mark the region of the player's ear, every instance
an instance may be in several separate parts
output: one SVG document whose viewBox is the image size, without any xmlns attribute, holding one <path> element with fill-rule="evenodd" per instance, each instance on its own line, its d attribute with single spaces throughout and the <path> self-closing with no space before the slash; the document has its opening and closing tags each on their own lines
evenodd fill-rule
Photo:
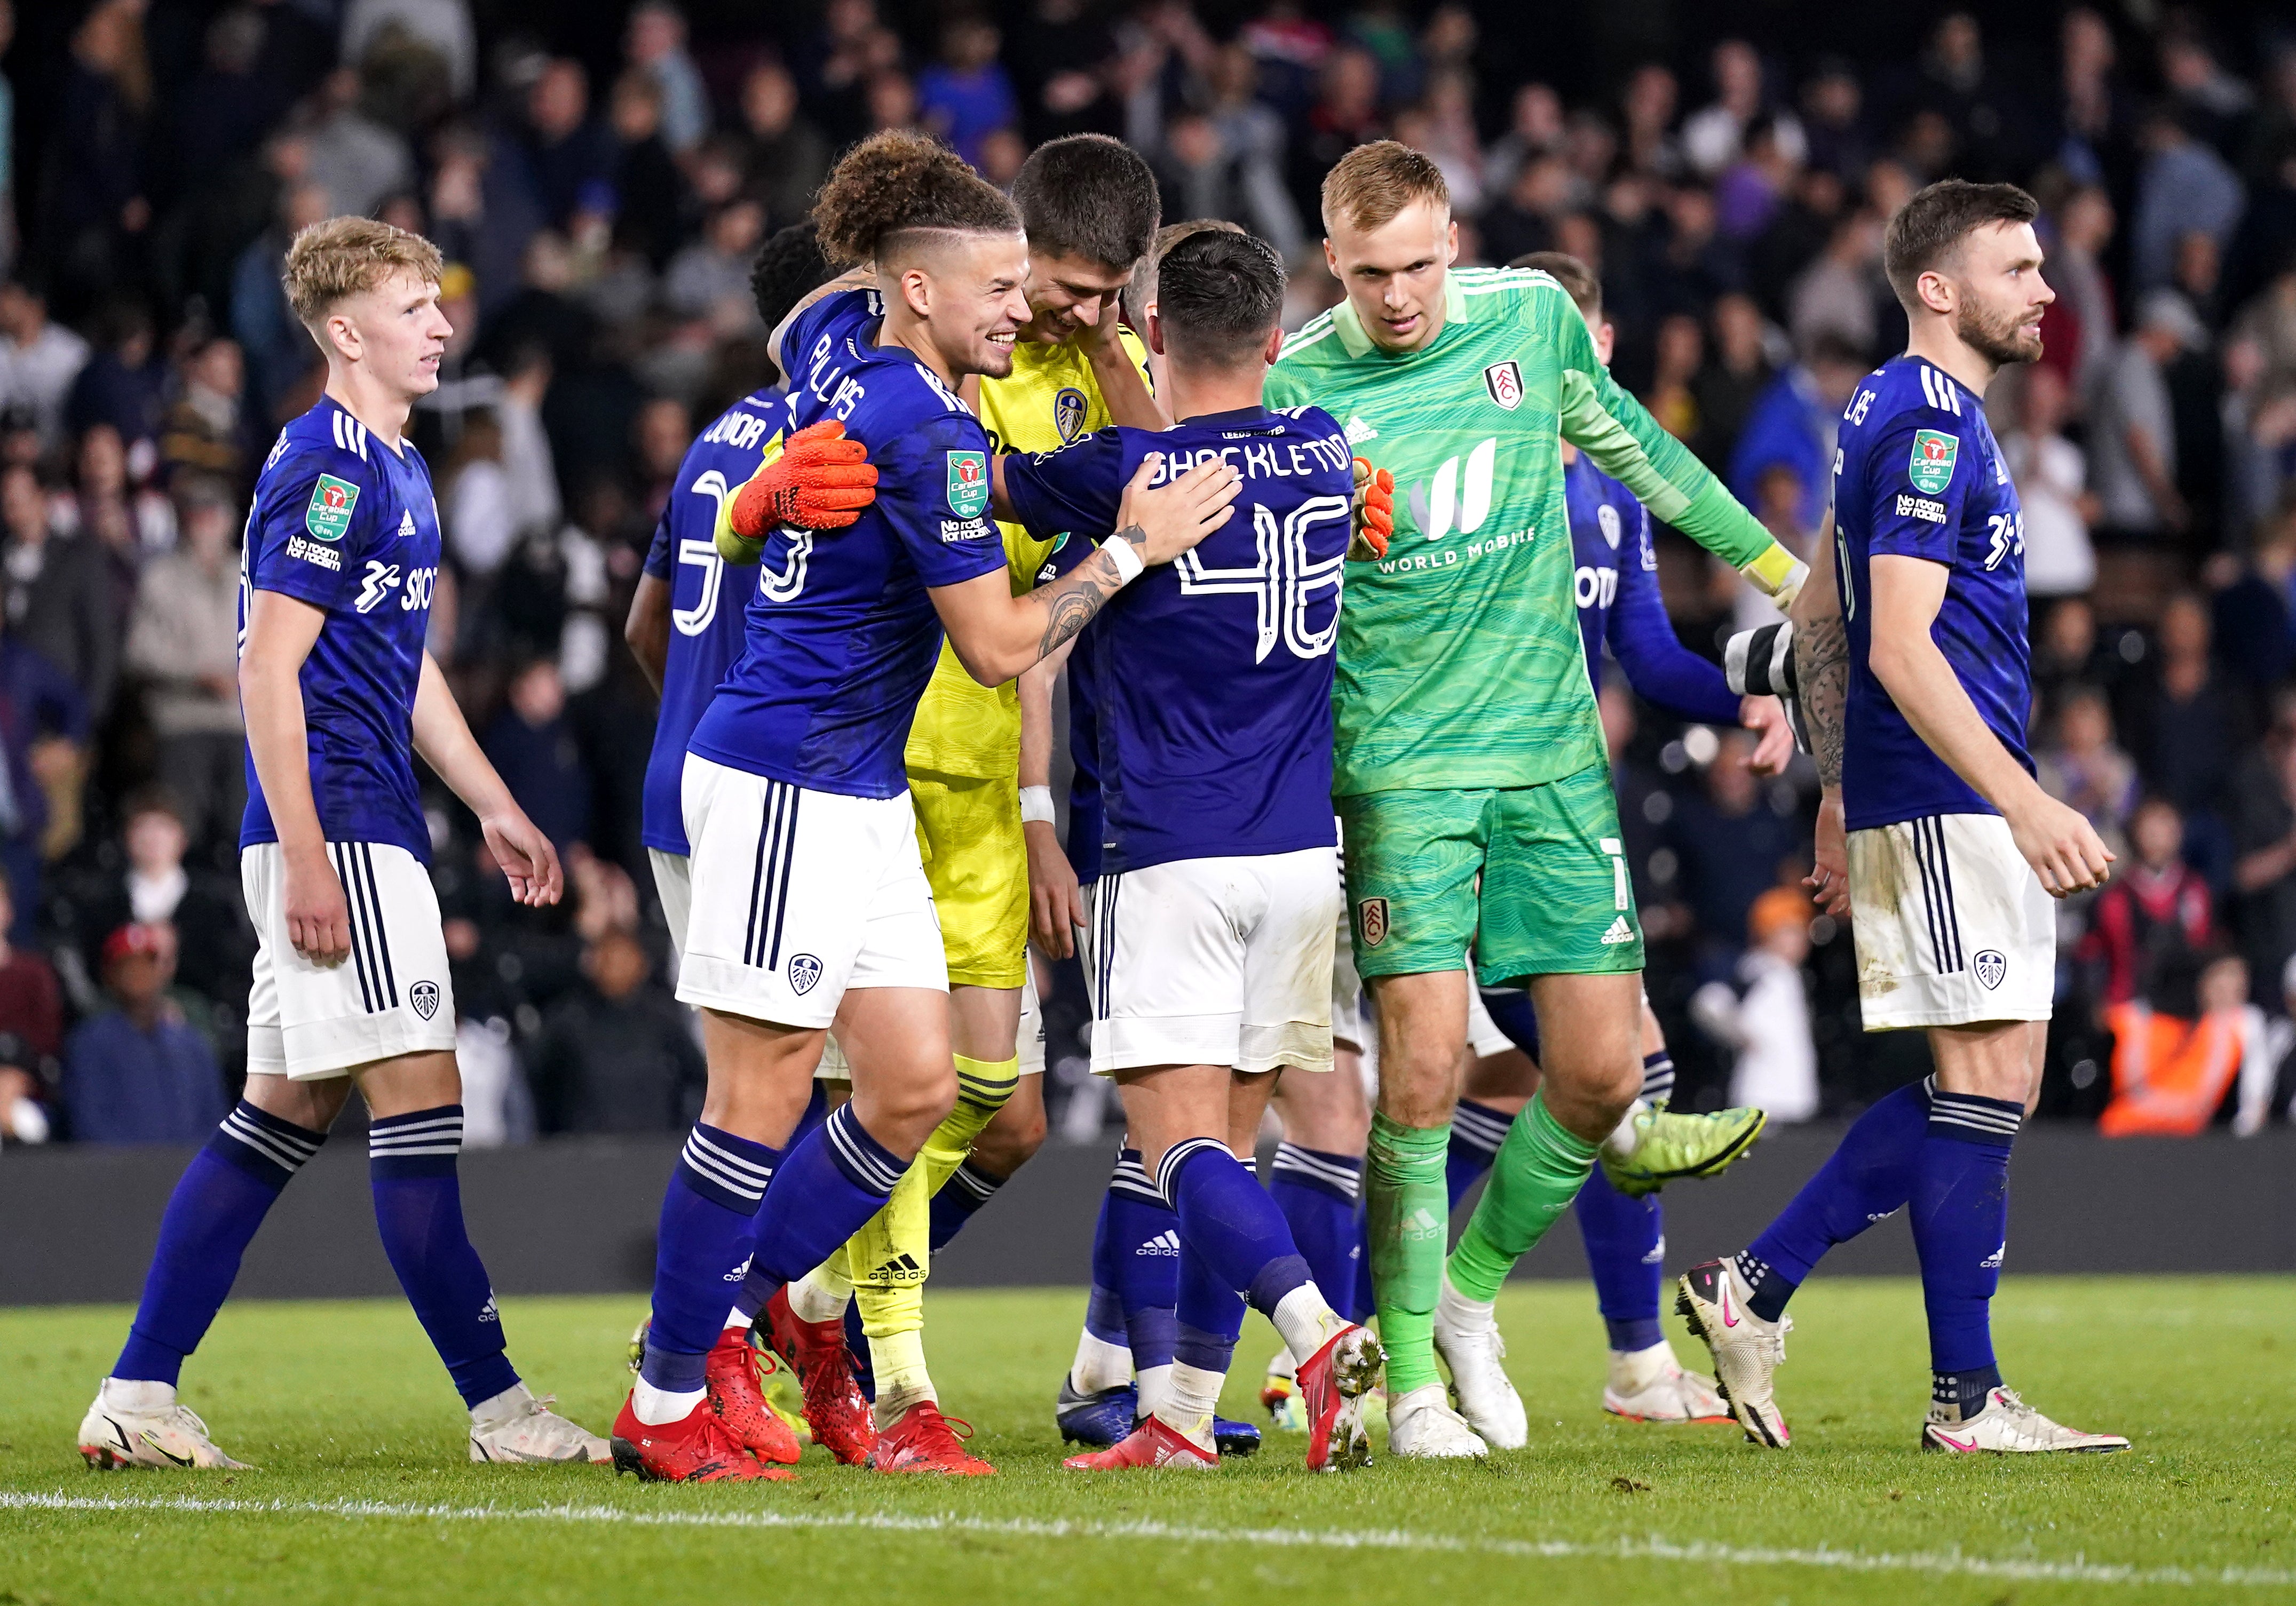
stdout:
<svg viewBox="0 0 2296 1606">
<path fill-rule="evenodd" d="M 1273 366 L 1280 356 L 1284 339 L 1284 331 L 1279 325 L 1270 332 L 1260 351 L 1260 360 L 1264 365 Z"/>
<path fill-rule="evenodd" d="M 1334 279 L 1344 283 L 1335 251 L 1328 236 L 1323 240 L 1324 253 L 1327 269 Z"/>
<path fill-rule="evenodd" d="M 1454 217 L 1447 223 L 1447 241 L 1446 266 L 1456 264 L 1459 254 L 1458 222 Z"/>
<path fill-rule="evenodd" d="M 904 303 L 914 315 L 921 318 L 929 317 L 931 302 L 931 283 L 930 275 L 922 267 L 913 266 L 902 271 L 898 286 Z"/>
<path fill-rule="evenodd" d="M 1145 312 L 1145 341 L 1151 352 L 1160 356 L 1166 355 L 1163 332 L 1160 314 L 1152 302 Z"/>
<path fill-rule="evenodd" d="M 1932 270 L 1924 272 L 1916 279 L 1916 295 L 1929 310 L 1942 315 L 1950 315 L 1955 312 L 1957 300 L 1957 288 L 1948 277 L 1942 273 Z"/>
</svg>

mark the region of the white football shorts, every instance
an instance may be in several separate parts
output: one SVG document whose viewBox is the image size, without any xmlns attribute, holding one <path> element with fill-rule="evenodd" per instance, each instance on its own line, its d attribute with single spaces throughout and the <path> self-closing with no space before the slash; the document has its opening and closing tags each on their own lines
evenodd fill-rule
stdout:
<svg viewBox="0 0 2296 1606">
<path fill-rule="evenodd" d="M 1288 1066 L 1316 1073 L 1332 1069 L 1333 944 L 1342 903 L 1332 848 L 1316 848 L 1280 854 L 1191 859 L 1103 876 L 1095 883 L 1093 935 L 1086 971 L 1094 1010 L 1092 1069 L 1099 1075 L 1137 1067 L 1183 1064 L 1228 1065 L 1250 1074 Z"/>
<path fill-rule="evenodd" d="M 1026 970 L 1021 991 L 1021 1011 L 1016 1040 L 1019 1076 L 1040 1075 L 1046 1068 L 1046 1029 L 1031 962 Z M 822 1059 L 815 1073 L 817 1080 L 850 1083 L 851 1069 L 833 1032 L 825 1040 Z"/>
<path fill-rule="evenodd" d="M 677 988 L 679 1001 L 768 1022 L 803 1028 L 826 1028 L 849 988 L 912 987 L 947 990 L 940 930 L 916 843 L 914 809 L 908 798 L 860 799 L 808 789 L 736 770 L 689 752 L 683 774 L 682 805 L 689 843 L 692 897 Z"/>
<path fill-rule="evenodd" d="M 259 942 L 252 970 L 248 1020 L 249 1071 L 309 1081 L 338 1077 L 372 1062 L 420 1052 L 454 1051 L 456 1020 L 439 904 L 426 867 L 403 847 L 341 841 L 326 847 L 347 896 L 351 955 L 332 967 L 315 964 L 293 947 L 285 919 L 283 853 L 275 842 L 252 845 L 242 850 L 242 894 Z"/>
<path fill-rule="evenodd" d="M 2053 1010 L 2055 951 L 2055 905 L 2016 848 L 2006 821 L 1992 815 L 1939 815 L 1848 833 L 1852 920 L 1863 1024 L 1866 1031 L 2049 1019 Z"/>
<path fill-rule="evenodd" d="M 673 950 L 674 966 L 682 967 L 686 925 L 690 918 L 692 901 L 691 858 L 685 856 L 650 847 L 647 852 Z"/>
</svg>

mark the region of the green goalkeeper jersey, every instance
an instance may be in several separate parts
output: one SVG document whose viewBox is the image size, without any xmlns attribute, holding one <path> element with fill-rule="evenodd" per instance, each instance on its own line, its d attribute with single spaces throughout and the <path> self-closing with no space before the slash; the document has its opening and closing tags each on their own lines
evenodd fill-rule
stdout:
<svg viewBox="0 0 2296 1606">
<path fill-rule="evenodd" d="M 1336 796 L 1395 790 L 1508 788 L 1543 784 L 1604 761 L 1605 751 L 1575 608 L 1560 441 L 1567 438 L 1632 490 L 1655 516 L 1682 529 L 1773 595 L 1799 582 L 1802 569 L 1694 458 L 1608 375 L 1574 302 L 1552 276 L 1536 272 L 1464 268 L 1447 274 L 1445 324 L 1430 347 L 1393 353 L 1374 344 L 1345 301 L 1287 340 L 1265 392 L 1268 406 L 1317 406 L 1341 421 L 1357 455 L 1394 473 L 1397 489 L 1393 540 L 1384 559 L 1348 564 L 1334 689 Z"/>
</svg>

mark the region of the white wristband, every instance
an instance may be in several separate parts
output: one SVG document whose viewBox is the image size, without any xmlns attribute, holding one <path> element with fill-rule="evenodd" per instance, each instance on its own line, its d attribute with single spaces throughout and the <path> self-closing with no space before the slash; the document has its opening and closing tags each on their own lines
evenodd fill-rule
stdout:
<svg viewBox="0 0 2296 1606">
<path fill-rule="evenodd" d="M 1112 537 L 1103 545 L 1102 550 L 1108 553 L 1119 571 L 1121 583 L 1128 584 L 1144 571 L 1144 564 L 1134 543 L 1119 534 Z"/>
<path fill-rule="evenodd" d="M 1056 818 L 1050 786 L 1021 786 L 1019 790 L 1021 823 L 1054 823 Z"/>
</svg>

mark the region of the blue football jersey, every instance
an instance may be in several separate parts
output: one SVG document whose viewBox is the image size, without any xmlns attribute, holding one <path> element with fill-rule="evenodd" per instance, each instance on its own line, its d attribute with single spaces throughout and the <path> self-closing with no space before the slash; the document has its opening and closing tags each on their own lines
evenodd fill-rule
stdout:
<svg viewBox="0 0 2296 1606">
<path fill-rule="evenodd" d="M 430 841 L 414 769 L 411 725 L 441 548 L 441 533 L 428 467 L 411 442 L 386 446 L 330 397 L 283 430 L 258 480 L 244 536 L 238 617 L 242 651 L 254 590 L 282 593 L 325 610 L 327 617 L 299 675 L 308 740 L 310 783 L 319 822 L 327 840 L 395 844 L 428 864 Z M 250 755 L 241 846 L 276 841 L 277 833 Z"/>
<path fill-rule="evenodd" d="M 906 791 L 903 755 L 914 715 L 939 655 L 942 632 L 928 589 L 1004 571 L 1007 558 L 989 511 L 988 438 L 964 402 L 905 348 L 878 345 L 873 291 L 828 296 L 797 315 L 783 335 L 792 381 L 791 430 L 834 417 L 867 447 L 880 474 L 875 502 L 849 529 L 822 534 L 783 528 L 769 537 L 746 608 L 744 648 L 694 729 L 689 750 L 729 767 L 815 790 L 864 798 L 896 798 Z"/>
<path fill-rule="evenodd" d="M 719 416 L 692 445 L 682 461 L 645 559 L 644 572 L 670 585 L 672 631 L 668 639 L 658 723 L 644 784 L 641 836 L 645 846 L 684 856 L 689 850 L 681 807 L 682 774 L 688 742 L 718 687 L 742 651 L 745 637 L 744 574 L 729 576 L 713 540 L 720 507 L 754 476 L 765 454 L 785 437 L 791 407 L 779 387 L 753 393 Z"/>
<path fill-rule="evenodd" d="M 1664 608 L 1648 512 L 1625 485 L 1601 471 L 1584 452 L 1576 452 L 1563 471 L 1566 512 L 1573 548 L 1574 591 L 1590 684 L 1600 691 L 1605 643 L 1637 693 L 1684 718 L 1734 725 L 1738 724 L 1740 700 L 1729 692 L 1721 669 L 1683 646 Z"/>
<path fill-rule="evenodd" d="M 1864 380 L 1844 412 L 1835 469 L 1836 579 L 1851 646 L 1843 764 L 1844 822 L 1856 831 L 1936 814 L 1997 813 L 1914 732 L 1871 669 L 1870 563 L 1874 555 L 1905 555 L 1942 564 L 1950 573 L 1931 635 L 1988 727 L 2030 772 L 2034 766 L 2024 743 L 2031 699 L 2021 508 L 1979 397 L 1924 360 L 1900 355 Z"/>
<path fill-rule="evenodd" d="M 1113 529 L 1123 491 L 1145 454 L 1164 454 L 1156 483 L 1210 458 L 1226 458 L 1244 479 L 1230 520 L 1180 560 L 1146 571 L 1108 602 L 1076 649 L 1087 660 L 1103 819 L 1103 871 L 1114 873 L 1185 858 L 1271 854 L 1332 844 L 1331 693 L 1342 572 L 1349 537 L 1351 452 L 1338 424 L 1317 408 L 1277 412 L 1259 408 L 1194 417 L 1162 432 L 1110 428 L 1059 452 L 1005 459 L 1005 487 L 1020 520 L 1040 537 L 1064 530 L 1101 537 Z"/>
</svg>

